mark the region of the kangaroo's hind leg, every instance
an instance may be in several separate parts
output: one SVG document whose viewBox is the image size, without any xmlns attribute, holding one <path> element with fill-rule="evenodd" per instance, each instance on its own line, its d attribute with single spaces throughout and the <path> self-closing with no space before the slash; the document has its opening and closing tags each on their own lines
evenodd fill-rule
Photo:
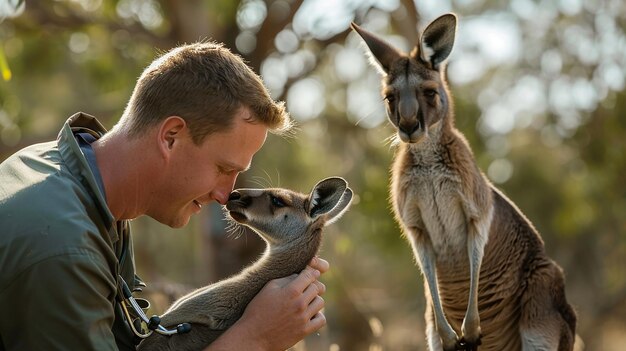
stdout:
<svg viewBox="0 0 626 351">
<path fill-rule="evenodd" d="M 530 274 L 527 280 L 527 286 L 521 300 L 522 310 L 520 324 L 520 333 L 523 351 L 572 351 L 574 346 L 576 317 L 574 311 L 565 299 L 563 274 L 559 267 L 551 261 L 547 261 Z"/>
</svg>

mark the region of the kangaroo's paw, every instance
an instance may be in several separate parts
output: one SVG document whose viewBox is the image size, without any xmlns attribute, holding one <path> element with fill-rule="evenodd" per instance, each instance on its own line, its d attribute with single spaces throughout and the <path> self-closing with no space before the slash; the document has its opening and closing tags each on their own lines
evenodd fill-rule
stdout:
<svg viewBox="0 0 626 351">
<path fill-rule="evenodd" d="M 443 351 L 462 351 L 465 349 L 459 349 L 458 345 L 459 345 L 458 341 L 457 343 L 450 347 L 443 346 Z"/>
<path fill-rule="evenodd" d="M 476 351 L 478 350 L 478 346 L 481 345 L 481 335 L 480 335 L 474 340 L 470 340 L 465 338 L 465 336 L 461 337 L 458 342 L 457 345 L 457 351 Z"/>
<path fill-rule="evenodd" d="M 461 350 L 458 347 L 460 340 L 457 334 L 451 329 L 451 333 L 446 335 L 448 337 L 442 337 L 441 339 L 443 351 L 457 351 Z"/>
</svg>

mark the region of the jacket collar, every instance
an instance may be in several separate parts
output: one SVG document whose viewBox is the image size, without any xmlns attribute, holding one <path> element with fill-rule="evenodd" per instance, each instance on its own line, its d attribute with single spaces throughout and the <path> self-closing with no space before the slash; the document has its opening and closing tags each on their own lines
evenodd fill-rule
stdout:
<svg viewBox="0 0 626 351">
<path fill-rule="evenodd" d="M 107 228 L 109 228 L 109 232 L 112 242 L 116 242 L 119 238 L 115 224 L 115 220 L 106 203 L 104 195 L 100 191 L 95 178 L 74 136 L 74 133 L 81 132 L 86 132 L 92 135 L 97 139 L 103 136 L 107 131 L 95 117 L 81 112 L 78 112 L 67 119 L 60 132 L 57 139 L 59 150 L 70 171 L 81 183 L 88 191 L 93 199 Z"/>
</svg>

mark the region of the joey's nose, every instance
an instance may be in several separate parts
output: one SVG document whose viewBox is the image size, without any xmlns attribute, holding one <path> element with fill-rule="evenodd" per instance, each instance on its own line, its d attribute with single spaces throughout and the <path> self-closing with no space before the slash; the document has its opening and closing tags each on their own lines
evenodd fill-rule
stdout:
<svg viewBox="0 0 626 351">
<path fill-rule="evenodd" d="M 241 198 L 241 194 L 237 191 L 236 190 L 231 192 L 228 198 L 228 201 L 237 200 Z"/>
</svg>

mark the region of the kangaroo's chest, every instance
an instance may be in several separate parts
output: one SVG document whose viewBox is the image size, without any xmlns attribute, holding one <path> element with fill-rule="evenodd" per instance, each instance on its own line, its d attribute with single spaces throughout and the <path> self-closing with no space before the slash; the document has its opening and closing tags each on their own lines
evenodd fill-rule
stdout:
<svg viewBox="0 0 626 351">
<path fill-rule="evenodd" d="M 426 235 L 438 257 L 462 257 L 466 254 L 467 228 L 466 217 L 463 210 L 461 185 L 458 175 L 452 170 L 442 166 L 419 166 L 407 167 L 397 175 L 393 185 L 394 189 L 392 198 L 397 216 L 409 236 L 420 235 Z"/>
</svg>

